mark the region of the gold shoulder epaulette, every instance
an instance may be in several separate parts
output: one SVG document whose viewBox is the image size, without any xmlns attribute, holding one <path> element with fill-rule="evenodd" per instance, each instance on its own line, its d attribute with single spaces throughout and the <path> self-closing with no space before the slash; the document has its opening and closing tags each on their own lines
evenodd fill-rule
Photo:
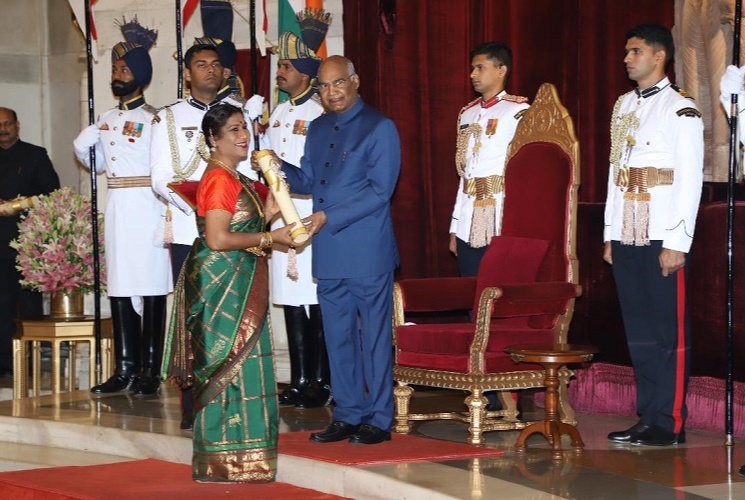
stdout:
<svg viewBox="0 0 745 500">
<path fill-rule="evenodd" d="M 500 99 L 502 100 L 506 100 L 511 102 L 520 103 L 524 103 L 528 101 L 527 97 L 511 95 L 509 94 L 504 94 L 506 95 Z"/>
<path fill-rule="evenodd" d="M 698 109 L 691 107 L 687 107 L 681 109 L 676 112 L 677 115 L 681 117 L 696 117 L 700 118 L 702 115 Z"/>
<path fill-rule="evenodd" d="M 671 84 L 671 88 L 677 92 L 682 96 L 685 98 L 693 100 L 695 99 L 685 90 L 681 88 L 674 84 Z"/>
<path fill-rule="evenodd" d="M 458 117 L 456 121 L 456 126 L 459 132 L 460 130 L 460 120 L 463 113 L 468 109 L 480 102 L 481 98 L 476 98 L 463 107 L 461 109 L 458 115 Z"/>
<path fill-rule="evenodd" d="M 151 105 L 146 103 L 142 106 L 143 110 L 152 115 L 153 117 L 151 124 L 157 123 L 160 121 L 160 117 L 156 116 L 160 110 Z"/>
<path fill-rule="evenodd" d="M 245 98 L 240 94 L 236 92 L 237 93 L 231 93 L 229 97 L 242 105 L 243 105 L 247 102 Z"/>
<path fill-rule="evenodd" d="M 476 98 L 461 108 L 460 113 L 459 111 L 459 116 L 466 110 L 472 107 L 481 101 L 481 98 Z"/>
<path fill-rule="evenodd" d="M 528 110 L 529 109 L 525 108 L 517 112 L 514 116 L 515 119 L 517 120 L 521 118 Z"/>
</svg>

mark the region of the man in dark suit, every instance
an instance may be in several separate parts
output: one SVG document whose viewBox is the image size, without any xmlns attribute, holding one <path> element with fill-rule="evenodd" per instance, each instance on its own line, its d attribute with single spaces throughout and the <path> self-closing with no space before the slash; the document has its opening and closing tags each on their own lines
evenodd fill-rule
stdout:
<svg viewBox="0 0 745 500">
<path fill-rule="evenodd" d="M 0 107 L 0 204 L 18 198 L 46 194 L 60 187 L 58 176 L 44 148 L 24 142 L 19 139 L 20 124 L 14 110 Z M 12 371 L 12 339 L 14 332 L 14 320 L 20 304 L 20 315 L 25 318 L 42 315 L 42 302 L 41 293 L 21 290 L 19 283 L 20 276 L 15 267 L 16 251 L 9 247 L 9 243 L 18 236 L 19 213 L 14 208 L 0 209 L 0 284 L 0 353 L 0 376 Z"/>
<path fill-rule="evenodd" d="M 400 145 L 398 133 L 392 121 L 362 101 L 358 93 L 360 80 L 350 60 L 340 56 L 331 56 L 321 64 L 318 76 L 318 90 L 327 113 L 314 120 L 310 126 L 300 169 L 288 168 L 283 169 L 293 192 L 312 195 L 314 213 L 303 220 L 314 235 L 312 265 L 322 312 L 331 372 L 331 384 L 336 406 L 332 424 L 322 432 L 311 434 L 311 441 L 323 443 L 348 439 L 351 443 L 374 444 L 389 440 L 393 418 L 392 365 L 392 302 L 393 272 L 400 261 L 392 223 L 390 202 L 400 172 Z"/>
</svg>

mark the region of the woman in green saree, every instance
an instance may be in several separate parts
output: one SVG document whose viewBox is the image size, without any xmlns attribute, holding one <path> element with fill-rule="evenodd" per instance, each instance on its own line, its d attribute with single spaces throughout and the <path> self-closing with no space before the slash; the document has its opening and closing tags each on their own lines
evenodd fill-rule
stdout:
<svg viewBox="0 0 745 500">
<path fill-rule="evenodd" d="M 278 422 L 278 408 L 269 319 L 268 268 L 264 251 L 270 248 L 273 241 L 291 246 L 290 225 L 267 233 L 264 228 L 278 210 L 270 193 L 264 205 L 252 182 L 236 170 L 238 163 L 247 158 L 250 136 L 241 109 L 230 105 L 219 105 L 206 112 L 201 127 L 213 153 L 197 190 L 197 222 L 199 234 L 181 272 L 176 289 L 173 314 L 165 355 L 167 375 L 194 389 L 193 479 L 202 482 L 265 482 L 273 480 L 276 473 Z"/>
</svg>

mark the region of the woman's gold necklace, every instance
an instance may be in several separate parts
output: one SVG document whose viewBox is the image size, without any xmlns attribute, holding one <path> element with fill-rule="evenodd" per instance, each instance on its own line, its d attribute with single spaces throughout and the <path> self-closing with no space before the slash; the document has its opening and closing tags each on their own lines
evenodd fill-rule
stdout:
<svg viewBox="0 0 745 500">
<path fill-rule="evenodd" d="M 238 174 L 237 170 L 230 167 L 221 161 L 213 158 L 211 158 L 211 161 L 215 163 L 218 166 L 228 171 L 234 178 L 238 179 Z"/>
</svg>

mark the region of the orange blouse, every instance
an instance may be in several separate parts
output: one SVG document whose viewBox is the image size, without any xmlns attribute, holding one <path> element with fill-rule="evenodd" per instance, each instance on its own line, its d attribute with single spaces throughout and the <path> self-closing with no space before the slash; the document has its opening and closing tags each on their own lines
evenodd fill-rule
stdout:
<svg viewBox="0 0 745 500">
<path fill-rule="evenodd" d="M 200 217 L 204 217 L 207 211 L 214 210 L 223 210 L 235 215 L 238 198 L 242 188 L 241 184 L 227 171 L 221 168 L 216 168 L 205 173 L 201 180 L 197 193 L 197 213 Z"/>
</svg>

